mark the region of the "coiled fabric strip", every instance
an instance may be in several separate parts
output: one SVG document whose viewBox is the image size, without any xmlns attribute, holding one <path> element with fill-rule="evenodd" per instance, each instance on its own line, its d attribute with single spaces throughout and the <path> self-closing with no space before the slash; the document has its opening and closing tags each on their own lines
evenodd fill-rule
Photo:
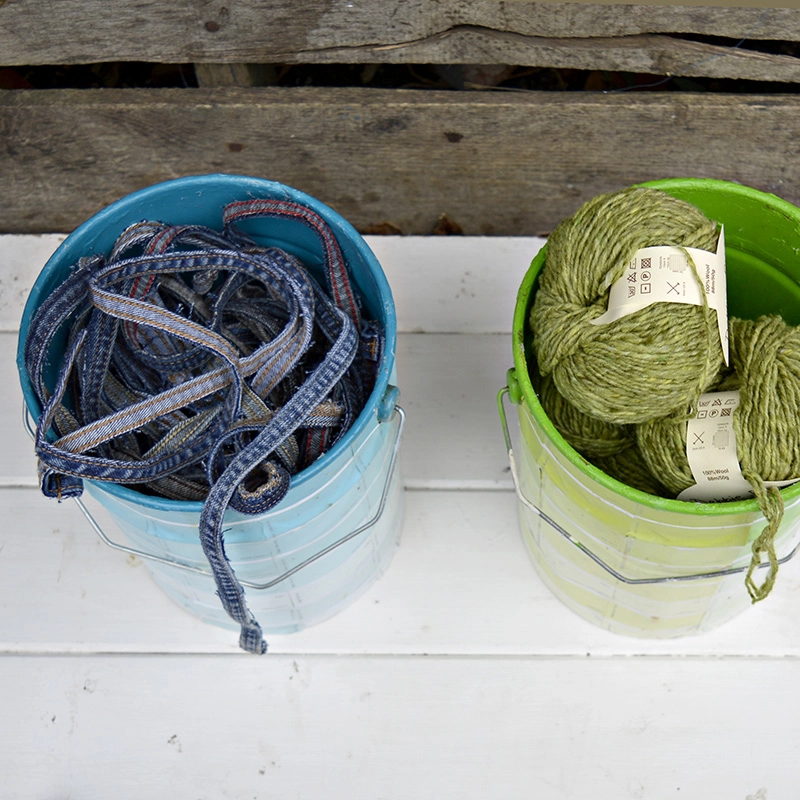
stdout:
<svg viewBox="0 0 800 800">
<path fill-rule="evenodd" d="M 245 594 L 224 551 L 223 518 L 228 506 L 250 515 L 273 509 L 289 489 L 291 478 L 333 446 L 355 421 L 371 392 L 383 353 L 384 334 L 380 323 L 364 320 L 339 245 L 328 224 L 312 210 L 292 202 L 266 199 L 232 203 L 224 209 L 222 233 L 200 226 L 172 226 L 148 220 L 123 230 L 109 256 L 81 258 L 65 281 L 43 301 L 32 321 L 25 344 L 25 363 L 41 408 L 35 439 L 41 490 L 48 497 L 62 498 L 80 496 L 84 479 L 126 484 L 140 491 L 178 500 L 203 500 L 199 536 L 225 610 L 241 626 L 240 645 L 246 652 L 266 653 L 261 627 L 248 609 Z M 240 220 L 263 216 L 293 219 L 309 227 L 318 236 L 323 255 L 326 290 L 297 258 L 280 248 L 259 246 L 236 225 Z"/>
</svg>

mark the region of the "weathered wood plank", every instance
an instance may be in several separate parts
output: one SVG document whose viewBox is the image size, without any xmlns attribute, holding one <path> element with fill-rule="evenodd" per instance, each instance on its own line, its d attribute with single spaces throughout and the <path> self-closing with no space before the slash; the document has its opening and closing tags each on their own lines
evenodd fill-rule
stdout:
<svg viewBox="0 0 800 800">
<path fill-rule="evenodd" d="M 0 3 L 0 61 L 5 65 L 61 64 L 135 60 L 167 62 L 269 62 L 332 58 L 347 61 L 367 59 L 385 45 L 402 45 L 392 58 L 404 62 L 417 52 L 411 45 L 428 41 L 430 47 L 447 39 L 447 33 L 466 27 L 486 31 L 488 40 L 495 33 L 548 38 L 613 37 L 652 34 L 692 33 L 741 39 L 800 40 L 800 9 L 730 7 L 756 5 L 756 0 L 723 0 L 703 6 L 657 5 L 625 5 L 487 0 L 465 3 L 459 0 L 353 3 L 346 0 L 244 0 L 234 3 L 229 0 L 176 0 L 167 4 L 148 0 L 111 0 L 89 3 L 79 0 L 59 0 L 57 6 L 37 0 L 9 0 Z M 471 47 L 463 50 L 463 63 L 486 63 L 485 40 L 477 37 Z M 792 5 L 792 0 L 775 0 L 775 6 Z M 431 59 L 446 64 L 444 56 Z"/>
<path fill-rule="evenodd" d="M 0 231 L 24 233 L 67 231 L 116 198 L 150 183 L 182 175 L 220 171 L 261 175 L 300 188 L 335 207 L 361 230 L 387 219 L 407 233 L 429 234 L 443 212 L 470 234 L 527 235 L 544 233 L 590 196 L 646 179 L 686 174 L 734 180 L 776 193 L 800 205 L 800 97 L 793 95 L 723 95 L 676 93 L 601 93 L 419 92 L 398 90 L 238 88 L 188 90 L 74 90 L 0 92 L 0 180 L 5 198 L 0 211 Z"/>
<path fill-rule="evenodd" d="M 742 47 L 722 46 L 662 35 L 580 38 L 550 38 L 489 29 L 476 26 L 458 26 L 432 36 L 397 44 L 354 47 L 338 47 L 272 54 L 274 58 L 284 63 L 312 63 L 316 64 L 365 63 L 472 64 L 509 64 L 522 66 L 609 71 L 776 82 L 800 82 L 800 57 L 759 52 Z M 199 86 L 252 86 L 275 82 L 263 80 L 255 65 L 237 63 L 201 64 L 195 65 Z"/>
<path fill-rule="evenodd" d="M 479 63 L 630 72 L 721 78 L 795 82 L 800 80 L 800 59 L 791 56 L 763 53 L 740 47 L 726 47 L 660 35 L 584 38 L 550 38 L 490 30 L 473 26 L 460 26 L 423 39 L 392 45 L 341 48 L 278 54 L 278 58 L 285 62 L 330 63 L 390 62 L 460 64 Z"/>
</svg>

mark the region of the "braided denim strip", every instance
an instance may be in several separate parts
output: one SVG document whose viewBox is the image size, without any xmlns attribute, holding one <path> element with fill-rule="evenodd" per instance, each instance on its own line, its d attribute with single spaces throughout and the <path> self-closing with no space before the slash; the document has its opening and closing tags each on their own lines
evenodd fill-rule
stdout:
<svg viewBox="0 0 800 800">
<path fill-rule="evenodd" d="M 83 478 L 124 484 L 174 499 L 203 500 L 199 536 L 226 612 L 241 625 L 240 647 L 255 654 L 267 651 L 260 627 L 247 607 L 245 595 L 225 552 L 223 517 L 229 505 L 244 513 L 263 513 L 280 501 L 289 489 L 291 475 L 306 467 L 345 433 L 371 392 L 384 344 L 381 325 L 362 319 L 339 246 L 326 222 L 310 209 L 280 201 L 246 201 L 225 209 L 223 234 L 200 226 L 171 226 L 147 220 L 123 230 L 107 260 L 97 257 L 81 259 L 58 289 L 44 299 L 32 320 L 25 344 L 25 363 L 42 410 L 35 435 L 42 493 L 60 499 L 81 495 Z M 235 227 L 236 220 L 265 215 L 301 220 L 319 236 L 332 300 L 296 258 L 275 247 L 259 247 Z M 64 348 L 54 380 L 48 362 L 63 340 Z"/>
</svg>

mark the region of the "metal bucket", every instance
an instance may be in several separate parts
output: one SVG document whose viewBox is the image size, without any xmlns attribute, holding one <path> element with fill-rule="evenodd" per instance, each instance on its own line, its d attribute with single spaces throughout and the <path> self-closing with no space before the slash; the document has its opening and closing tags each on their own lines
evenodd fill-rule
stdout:
<svg viewBox="0 0 800 800">
<path fill-rule="evenodd" d="M 43 299 L 56 290 L 80 256 L 109 252 L 118 235 L 129 225 L 147 218 L 173 224 L 195 224 L 221 229 L 223 208 L 232 201 L 260 198 L 288 200 L 316 211 L 331 227 L 340 246 L 355 289 L 368 315 L 383 325 L 386 342 L 373 392 L 349 431 L 328 452 L 294 477 L 287 495 L 267 513 L 249 517 L 228 508 L 225 517 L 225 547 L 230 563 L 247 591 L 248 605 L 266 633 L 287 633 L 327 619 L 362 594 L 387 569 L 402 530 L 403 492 L 399 453 L 404 414 L 397 404 L 399 393 L 395 383 L 396 318 L 390 287 L 376 258 L 357 231 L 333 210 L 306 194 L 274 182 L 244 176 L 204 175 L 160 183 L 127 196 L 107 207 L 74 231 L 46 263 L 29 296 L 21 324 L 17 360 L 27 413 L 36 420 L 41 411 L 24 364 L 24 345 L 33 315 Z M 87 492 L 105 508 L 129 541 L 123 544 L 104 531 L 81 500 L 77 501 L 95 530 L 108 545 L 143 558 L 156 582 L 168 596 L 202 620 L 233 629 L 238 627 L 223 609 L 197 533 L 203 503 L 172 500 L 143 494 L 124 486 L 85 480 Z M 257 243 L 280 247 L 298 257 L 310 271 L 320 270 L 324 257 L 319 239 L 302 221 L 260 217 L 247 223 L 247 232 Z"/>
<path fill-rule="evenodd" d="M 640 637 L 677 637 L 712 629 L 740 613 L 751 603 L 743 580 L 751 559 L 751 544 L 766 524 L 755 500 L 715 503 L 695 503 L 655 497 L 624 485 L 590 464 L 566 442 L 546 416 L 532 385 L 528 370 L 531 341 L 527 323 L 535 294 L 537 277 L 546 261 L 546 247 L 535 256 L 518 292 L 513 321 L 513 369 L 509 370 L 507 385 L 497 398 L 518 497 L 522 536 L 540 576 L 559 599 L 584 618 L 609 631 Z M 746 319 L 777 312 L 790 324 L 800 324 L 800 209 L 776 197 L 738 184 L 706 179 L 670 179 L 646 183 L 691 203 L 725 226 L 729 313 Z M 786 512 L 775 544 L 781 563 L 795 555 L 800 543 L 800 483 L 782 490 Z M 518 453 L 514 454 L 505 415 L 504 399 L 509 398 L 517 407 L 520 429 Z"/>
</svg>

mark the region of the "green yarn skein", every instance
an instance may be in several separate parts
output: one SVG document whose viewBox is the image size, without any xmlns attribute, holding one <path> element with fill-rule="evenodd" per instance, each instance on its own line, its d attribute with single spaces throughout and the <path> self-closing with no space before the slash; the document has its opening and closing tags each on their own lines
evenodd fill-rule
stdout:
<svg viewBox="0 0 800 800">
<path fill-rule="evenodd" d="M 609 457 L 631 448 L 635 443 L 635 431 L 629 427 L 603 421 L 589 416 L 568 402 L 559 392 L 550 376 L 544 377 L 532 374 L 532 381 L 543 409 L 557 430 L 572 447 L 588 459 Z"/>
<path fill-rule="evenodd" d="M 724 380 L 718 389 L 734 388 L 738 382 L 740 401 L 733 418 L 738 457 L 742 473 L 751 485 L 767 525 L 753 543 L 751 562 L 745 584 L 754 602 L 766 597 L 774 585 L 778 570 L 774 541 L 783 516 L 783 498 L 778 488 L 765 486 L 765 481 L 782 481 L 800 477 L 800 429 L 795 416 L 800 405 L 800 327 L 788 325 L 780 316 L 762 316 L 756 321 L 731 318 L 730 323 L 730 346 L 734 375 Z M 694 484 L 686 453 L 686 425 L 662 418 L 637 426 L 637 436 L 643 456 L 654 473 L 676 494 Z M 766 553 L 770 570 L 761 585 L 755 583 L 754 574 Z"/>
<path fill-rule="evenodd" d="M 663 496 L 667 489 L 653 476 L 638 449 L 633 426 L 625 426 L 602 421 L 585 414 L 567 401 L 558 391 L 551 377 L 543 378 L 533 370 L 531 377 L 543 409 L 554 426 L 567 442 L 589 462 L 620 482 L 651 495 Z"/>
<path fill-rule="evenodd" d="M 642 456 L 650 471 L 658 475 L 665 489 L 664 497 L 675 498 L 678 494 L 696 483 L 689 464 L 686 452 L 687 420 L 667 417 L 647 421 L 635 427 L 635 436 Z M 736 390 L 740 388 L 739 378 L 735 371 L 726 369 L 720 372 L 717 379 L 706 390 L 707 392 Z"/>
<path fill-rule="evenodd" d="M 667 245 L 715 251 L 719 227 L 695 207 L 660 190 L 634 186 L 623 191 L 597 196 L 559 224 L 550 236 L 530 318 L 535 355 L 542 375 L 551 375 L 560 393 L 582 412 L 611 423 L 628 424 L 676 414 L 685 418 L 722 365 L 722 353 L 715 310 L 702 306 L 658 302 L 606 325 L 594 325 L 590 322 L 607 311 L 609 287 L 623 275 L 636 250 L 650 246 Z"/>
</svg>

